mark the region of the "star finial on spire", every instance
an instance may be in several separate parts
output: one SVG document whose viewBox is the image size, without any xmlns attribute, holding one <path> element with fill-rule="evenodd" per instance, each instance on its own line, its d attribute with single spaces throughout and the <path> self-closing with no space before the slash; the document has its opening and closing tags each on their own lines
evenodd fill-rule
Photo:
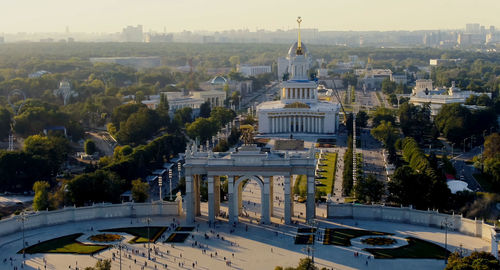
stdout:
<svg viewBox="0 0 500 270">
<path fill-rule="evenodd" d="M 297 19 L 298 25 L 298 39 L 296 53 L 297 55 L 301 55 L 303 54 L 301 44 L 300 26 L 300 25 L 302 21 L 302 19 L 299 15 Z"/>
</svg>

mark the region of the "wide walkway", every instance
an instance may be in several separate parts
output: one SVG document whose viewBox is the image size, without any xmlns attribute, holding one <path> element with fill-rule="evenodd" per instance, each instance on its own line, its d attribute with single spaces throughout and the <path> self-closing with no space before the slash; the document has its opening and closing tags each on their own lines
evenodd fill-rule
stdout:
<svg viewBox="0 0 500 270">
<path fill-rule="evenodd" d="M 159 242 L 153 245 L 156 251 L 152 256 L 155 261 L 147 261 L 147 247 L 141 244 L 134 245 L 126 243 L 131 237 L 123 241 L 125 247 L 122 253 L 122 269 L 140 269 L 147 263 L 146 269 L 163 269 L 166 263 L 169 269 L 273 269 L 276 265 L 293 266 L 302 258 L 306 256 L 303 250 L 304 246 L 294 244 L 294 237 L 297 227 L 284 225 L 265 226 L 246 223 L 240 223 L 234 228 L 226 223 L 218 223 L 215 228 L 209 228 L 205 218 L 197 218 L 198 227 L 192 234 L 195 238 L 189 238 L 185 243 L 172 245 Z M 333 269 L 402 269 L 442 269 L 445 263 L 441 260 L 415 259 L 400 259 L 390 260 L 368 259 L 368 254 L 355 244 L 351 247 L 325 246 L 321 244 L 315 244 L 315 260 L 318 266 Z M 81 232 L 85 233 L 84 239 L 102 229 L 131 226 L 144 226 L 144 220 L 136 219 L 111 219 L 67 224 L 34 230 L 26 232 L 26 240 L 30 244 L 68 234 Z M 393 223 L 347 220 L 319 220 L 320 227 L 336 227 L 361 228 L 395 233 L 399 237 L 414 236 L 444 245 L 444 231 L 438 229 Z M 73 269 L 77 266 L 81 269 L 94 264 L 97 259 L 112 258 L 114 253 L 113 269 L 119 269 L 119 254 L 117 248 L 112 248 L 93 257 L 85 255 L 43 254 L 27 255 L 25 269 L 44 269 L 44 265 L 49 269 Z M 16 253 L 21 247 L 21 232 L 13 235 L 0 238 L 0 269 L 12 269 L 15 265 L 20 269 L 22 255 Z M 488 243 L 480 239 L 455 233 L 448 233 L 448 242 L 451 251 L 461 247 L 470 250 L 488 250 Z M 164 226 L 170 224 L 174 218 L 155 217 L 151 224 L 155 226 Z M 362 256 L 354 257 L 354 252 L 359 252 Z M 226 266 L 226 261 L 231 261 L 231 266 Z M 205 239 L 205 232 L 209 238 Z M 13 259 L 12 266 L 9 259 Z M 6 258 L 6 263 L 2 262 Z"/>
</svg>

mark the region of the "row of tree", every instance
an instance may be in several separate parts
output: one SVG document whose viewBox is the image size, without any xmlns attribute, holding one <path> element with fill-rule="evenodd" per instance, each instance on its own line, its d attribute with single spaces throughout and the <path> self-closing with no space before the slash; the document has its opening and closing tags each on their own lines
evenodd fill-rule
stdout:
<svg viewBox="0 0 500 270">
<path fill-rule="evenodd" d="M 446 182 L 443 172 L 438 166 L 437 159 L 429 160 L 421 150 L 416 140 L 411 137 L 407 137 L 401 141 L 401 150 L 404 161 L 408 164 L 398 167 L 395 171 L 388 186 L 389 196 L 389 200 L 398 204 L 411 205 L 419 209 L 435 208 L 440 209 L 447 209 L 449 200 L 451 194 Z"/>
</svg>

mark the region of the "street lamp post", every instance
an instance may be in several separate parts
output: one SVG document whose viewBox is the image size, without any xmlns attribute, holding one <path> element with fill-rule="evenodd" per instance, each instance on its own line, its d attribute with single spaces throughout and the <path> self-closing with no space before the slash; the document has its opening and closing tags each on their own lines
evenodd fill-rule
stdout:
<svg viewBox="0 0 500 270">
<path fill-rule="evenodd" d="M 441 223 L 441 225 L 445 227 L 445 260 L 445 264 L 447 264 L 448 253 L 447 244 L 447 236 L 448 228 L 449 228 L 454 224 L 447 218 L 445 218 Z"/>
<path fill-rule="evenodd" d="M 169 189 L 170 197 L 170 201 L 172 201 L 172 175 L 173 177 L 172 169 L 169 169 L 168 174 L 169 172 Z"/>
<path fill-rule="evenodd" d="M 178 167 L 177 166 L 178 172 L 178 182 L 180 182 L 181 176 L 182 165 L 180 161 L 179 161 L 177 165 Z"/>
<path fill-rule="evenodd" d="M 465 153 L 466 149 L 466 140 L 470 138 L 471 137 L 468 137 L 464 139 L 463 148 L 464 148 L 463 152 Z"/>
<path fill-rule="evenodd" d="M 162 179 L 163 181 L 161 174 L 158 178 L 159 192 L 160 201 L 163 201 L 162 192 L 162 181 L 163 183 Z"/>
<path fill-rule="evenodd" d="M 316 235 L 317 227 L 317 223 L 316 221 L 312 219 L 307 223 L 311 226 L 313 234 L 312 248 L 310 248 L 311 253 L 312 263 L 314 263 L 314 255 L 315 247 L 314 249 Z"/>
<path fill-rule="evenodd" d="M 25 211 L 22 211 L 17 218 L 22 224 L 22 245 L 23 249 L 22 250 L 23 258 L 25 258 L 25 230 L 24 232 L 25 226 L 25 221 L 27 220 L 27 216 Z"/>
<path fill-rule="evenodd" d="M 452 143 L 451 146 L 452 146 L 451 159 L 453 159 L 454 149 L 454 144 L 456 143 Z"/>
<path fill-rule="evenodd" d="M 115 247 L 119 249 L 119 269 L 122 270 L 122 243 L 118 243 Z"/>
<path fill-rule="evenodd" d="M 148 260 L 151 260 L 150 253 L 150 226 L 151 218 L 149 217 L 146 218 L 147 226 L 147 236 L 148 240 L 147 238 L 148 244 Z"/>
</svg>

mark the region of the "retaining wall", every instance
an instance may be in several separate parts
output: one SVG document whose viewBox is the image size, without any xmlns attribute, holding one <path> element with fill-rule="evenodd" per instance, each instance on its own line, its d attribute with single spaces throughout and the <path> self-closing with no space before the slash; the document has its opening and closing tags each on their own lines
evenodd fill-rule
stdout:
<svg viewBox="0 0 500 270">
<path fill-rule="evenodd" d="M 430 210 L 426 211 L 416 210 L 409 207 L 389 207 L 381 205 L 335 204 L 330 202 L 327 207 L 328 218 L 346 218 L 370 220 L 376 220 L 410 224 L 442 228 L 445 221 L 450 223 L 450 230 L 458 231 L 465 234 L 481 238 L 487 241 L 491 242 L 492 238 L 492 230 L 494 226 L 486 224 L 483 221 L 464 218 L 460 215 L 449 215 Z"/>
<path fill-rule="evenodd" d="M 39 211 L 31 214 L 27 214 L 24 224 L 26 230 L 66 223 L 97 219 L 135 217 L 167 215 L 180 215 L 181 211 L 178 202 L 162 202 L 158 201 L 151 203 L 133 203 L 111 204 L 96 204 L 86 207 L 66 207 L 62 209 L 53 211 Z M 16 232 L 21 231 L 22 227 L 22 223 L 17 215 L 8 219 L 0 220 L 0 236 Z"/>
</svg>

